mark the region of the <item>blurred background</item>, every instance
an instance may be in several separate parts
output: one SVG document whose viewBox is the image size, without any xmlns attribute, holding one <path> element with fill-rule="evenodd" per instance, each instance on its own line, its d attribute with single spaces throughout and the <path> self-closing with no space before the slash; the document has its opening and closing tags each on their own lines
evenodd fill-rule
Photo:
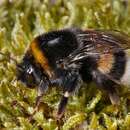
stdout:
<svg viewBox="0 0 130 130">
<path fill-rule="evenodd" d="M 35 102 L 36 94 L 36 90 L 32 90 L 27 88 L 21 83 L 16 81 L 15 74 L 16 70 L 14 62 L 9 59 L 9 56 L 13 57 L 19 62 L 20 62 L 30 42 L 38 35 L 48 31 L 55 30 L 72 27 L 78 27 L 84 29 L 90 28 L 97 29 L 114 30 L 118 30 L 130 34 L 130 0 L 62 0 L 0 0 L 0 52 L 4 52 L 5 56 L 0 55 L 0 130 L 58 130 L 58 126 L 56 122 L 54 117 L 61 94 L 61 90 L 57 88 L 51 88 L 48 93 L 44 96 L 38 112 L 34 115 L 32 123 L 27 120 L 29 116 L 33 111 L 33 107 Z M 125 95 L 121 94 L 121 105 L 118 109 L 111 105 L 110 101 L 92 84 L 91 86 L 82 87 L 77 94 L 72 97 L 71 98 L 66 110 L 65 116 L 63 120 L 60 125 L 62 130 L 130 130 L 130 96 L 129 92 L 125 90 Z"/>
</svg>

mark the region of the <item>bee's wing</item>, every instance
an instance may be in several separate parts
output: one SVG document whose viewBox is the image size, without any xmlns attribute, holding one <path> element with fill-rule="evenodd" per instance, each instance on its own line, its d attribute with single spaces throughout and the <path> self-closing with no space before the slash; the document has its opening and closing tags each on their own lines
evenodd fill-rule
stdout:
<svg viewBox="0 0 130 130">
<path fill-rule="evenodd" d="M 78 35 L 78 38 L 83 45 L 83 47 L 87 45 L 88 44 L 92 44 L 95 48 L 97 50 L 102 53 L 107 50 L 107 51 L 112 52 L 116 50 L 114 49 L 118 49 L 120 48 L 125 49 L 130 48 L 130 37 L 127 35 L 118 31 L 106 31 L 99 30 L 95 31 L 86 31 L 83 33 Z"/>
<path fill-rule="evenodd" d="M 127 35 L 118 31 L 111 31 L 93 30 L 87 30 L 89 31 L 84 31 L 84 32 L 77 35 L 77 38 L 80 44 L 80 47 L 69 55 L 67 58 L 68 58 L 68 62 L 76 61 L 80 60 L 84 60 L 86 57 L 91 56 L 96 56 L 108 53 L 112 53 L 117 52 L 121 50 L 125 50 L 130 48 L 130 37 Z"/>
</svg>

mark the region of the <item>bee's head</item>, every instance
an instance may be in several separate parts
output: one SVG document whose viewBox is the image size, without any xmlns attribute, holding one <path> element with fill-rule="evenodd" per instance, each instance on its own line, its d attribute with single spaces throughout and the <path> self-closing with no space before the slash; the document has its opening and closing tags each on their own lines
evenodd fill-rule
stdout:
<svg viewBox="0 0 130 130">
<path fill-rule="evenodd" d="M 32 88 L 33 88 L 39 85 L 42 79 L 43 80 L 45 77 L 46 79 L 46 76 L 38 65 L 37 64 L 37 67 L 35 63 L 34 65 L 32 59 L 28 59 L 28 58 L 29 57 L 25 56 L 22 62 L 23 63 L 18 64 L 17 67 L 17 74 L 16 72 L 17 79 L 24 83 L 27 87 Z"/>
</svg>

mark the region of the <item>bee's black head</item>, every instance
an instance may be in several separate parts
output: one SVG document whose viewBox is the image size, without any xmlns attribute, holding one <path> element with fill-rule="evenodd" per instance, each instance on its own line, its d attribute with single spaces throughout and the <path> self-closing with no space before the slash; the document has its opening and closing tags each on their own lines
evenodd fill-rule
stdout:
<svg viewBox="0 0 130 130">
<path fill-rule="evenodd" d="M 39 85 L 41 80 L 45 78 L 45 75 L 41 72 L 43 72 L 40 67 L 40 66 L 37 65 L 37 67 L 35 63 L 34 65 L 33 62 L 31 58 L 28 58 L 27 54 L 23 59 L 22 63 L 21 63 L 17 65 L 17 71 L 16 73 L 17 79 L 24 83 L 27 87 L 32 88 L 33 88 Z"/>
</svg>

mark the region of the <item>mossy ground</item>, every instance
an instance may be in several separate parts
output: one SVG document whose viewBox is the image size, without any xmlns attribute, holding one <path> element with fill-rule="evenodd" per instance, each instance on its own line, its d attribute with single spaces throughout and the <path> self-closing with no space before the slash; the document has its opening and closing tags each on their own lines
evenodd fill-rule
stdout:
<svg viewBox="0 0 130 130">
<path fill-rule="evenodd" d="M 70 27 L 90 28 L 101 29 L 119 30 L 130 34 L 130 4 L 129 0 L 62 0 L 0 0 L 0 51 L 6 54 L 7 57 L 0 55 L 0 130 L 58 130 L 58 127 L 54 117 L 61 94 L 61 91 L 55 88 L 50 89 L 48 93 L 43 97 L 43 101 L 38 112 L 34 115 L 33 122 L 29 123 L 28 118 L 32 112 L 36 96 L 36 90 L 31 90 L 27 88 L 20 83 L 16 81 L 15 72 L 15 66 L 14 62 L 9 60 L 8 55 L 10 55 L 19 61 L 21 60 L 27 47 L 32 39 L 36 36 L 47 31 Z M 62 124 L 61 129 L 64 130 L 74 129 L 77 130 L 130 130 L 130 103 L 129 99 L 130 95 L 128 91 L 126 91 L 125 96 L 121 95 L 121 104 L 118 109 L 112 105 L 105 95 L 105 94 L 100 92 L 94 85 L 88 86 L 84 85 L 75 96 L 70 99 Z"/>
</svg>

